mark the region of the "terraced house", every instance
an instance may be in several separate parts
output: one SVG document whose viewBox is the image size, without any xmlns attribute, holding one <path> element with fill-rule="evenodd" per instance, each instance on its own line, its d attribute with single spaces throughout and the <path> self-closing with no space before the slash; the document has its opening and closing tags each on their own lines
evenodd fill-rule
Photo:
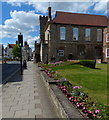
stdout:
<svg viewBox="0 0 109 120">
<path fill-rule="evenodd" d="M 98 15 L 85 14 L 75 13 L 63 12 L 57 11 L 55 16 L 52 20 L 51 13 L 51 7 L 49 7 L 48 10 L 48 16 L 40 16 L 40 53 L 41 61 L 46 62 L 46 61 L 50 62 L 63 60 L 74 59 L 101 59 L 103 62 L 103 34 L 104 30 L 108 25 L 108 19 L 106 16 Z"/>
</svg>

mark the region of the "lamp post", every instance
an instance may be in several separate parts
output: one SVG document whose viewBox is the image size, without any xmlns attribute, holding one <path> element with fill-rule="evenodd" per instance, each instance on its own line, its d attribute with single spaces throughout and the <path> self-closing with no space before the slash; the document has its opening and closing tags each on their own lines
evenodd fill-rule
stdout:
<svg viewBox="0 0 109 120">
<path fill-rule="evenodd" d="M 20 48 L 20 54 L 21 52 L 20 59 L 21 71 L 21 75 L 23 75 L 22 66 L 22 53 L 23 41 L 23 35 L 20 33 L 18 36 L 18 45 Z"/>
</svg>

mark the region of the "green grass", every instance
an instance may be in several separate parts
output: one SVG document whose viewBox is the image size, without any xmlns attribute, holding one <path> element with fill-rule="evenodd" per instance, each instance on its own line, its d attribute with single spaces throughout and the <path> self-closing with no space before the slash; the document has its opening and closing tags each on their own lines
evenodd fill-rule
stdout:
<svg viewBox="0 0 109 120">
<path fill-rule="evenodd" d="M 72 64 L 74 65 L 70 65 L 58 66 L 54 67 L 53 70 L 58 71 L 60 75 L 64 77 L 70 81 L 73 85 L 83 86 L 83 89 L 93 100 L 103 104 L 107 104 L 107 65 L 105 64 L 97 64 L 96 67 L 98 69 L 93 69 L 86 67 L 83 66 L 78 64 Z"/>
</svg>

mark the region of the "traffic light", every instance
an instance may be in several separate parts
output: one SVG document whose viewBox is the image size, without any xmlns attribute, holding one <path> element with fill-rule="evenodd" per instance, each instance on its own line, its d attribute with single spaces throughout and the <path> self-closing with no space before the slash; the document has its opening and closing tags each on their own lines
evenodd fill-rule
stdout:
<svg viewBox="0 0 109 120">
<path fill-rule="evenodd" d="M 23 36 L 20 32 L 20 35 L 18 35 L 18 45 L 19 47 L 23 47 Z"/>
</svg>

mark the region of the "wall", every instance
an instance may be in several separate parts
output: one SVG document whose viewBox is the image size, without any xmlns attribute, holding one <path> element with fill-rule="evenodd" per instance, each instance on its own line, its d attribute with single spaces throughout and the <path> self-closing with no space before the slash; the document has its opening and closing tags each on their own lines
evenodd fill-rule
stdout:
<svg viewBox="0 0 109 120">
<path fill-rule="evenodd" d="M 46 45 L 44 43 L 45 37 L 45 33 L 44 32 L 46 31 L 44 31 L 48 18 L 49 17 L 44 16 L 40 16 L 39 20 L 40 24 L 40 57 L 41 61 L 45 62 L 45 53 Z"/>
<path fill-rule="evenodd" d="M 109 27 L 104 29 L 103 40 L 104 38 L 103 45 L 103 62 L 109 62 L 109 58 L 106 57 L 106 48 L 109 48 L 109 43 L 106 42 L 106 34 L 109 33 Z"/>
<path fill-rule="evenodd" d="M 102 42 L 97 42 L 97 29 L 103 29 L 102 27 L 82 26 L 66 25 L 62 24 L 64 25 L 56 24 L 52 24 L 51 27 L 51 33 L 50 37 L 51 39 L 49 45 L 50 43 L 49 47 L 50 51 L 49 52 L 49 61 L 51 57 L 55 56 L 56 60 L 56 61 L 63 60 L 67 60 L 70 53 L 72 53 L 73 59 L 95 59 L 96 57 L 96 51 L 95 53 L 96 48 L 100 48 L 102 49 Z M 73 38 L 73 27 L 78 27 L 79 29 L 79 35 L 78 39 L 79 39 L 78 41 L 74 41 Z M 60 27 L 66 27 L 66 40 L 60 40 Z M 91 30 L 91 40 L 89 41 L 85 41 L 85 28 L 90 28 Z M 60 48 L 61 49 L 65 50 L 65 56 L 63 57 L 59 57 L 57 53 L 57 52 Z M 78 54 L 78 48 L 81 48 L 79 47 L 84 48 L 85 48 L 85 55 L 82 55 L 82 56 Z M 102 57 L 102 51 L 101 52 L 101 59 Z"/>
</svg>

